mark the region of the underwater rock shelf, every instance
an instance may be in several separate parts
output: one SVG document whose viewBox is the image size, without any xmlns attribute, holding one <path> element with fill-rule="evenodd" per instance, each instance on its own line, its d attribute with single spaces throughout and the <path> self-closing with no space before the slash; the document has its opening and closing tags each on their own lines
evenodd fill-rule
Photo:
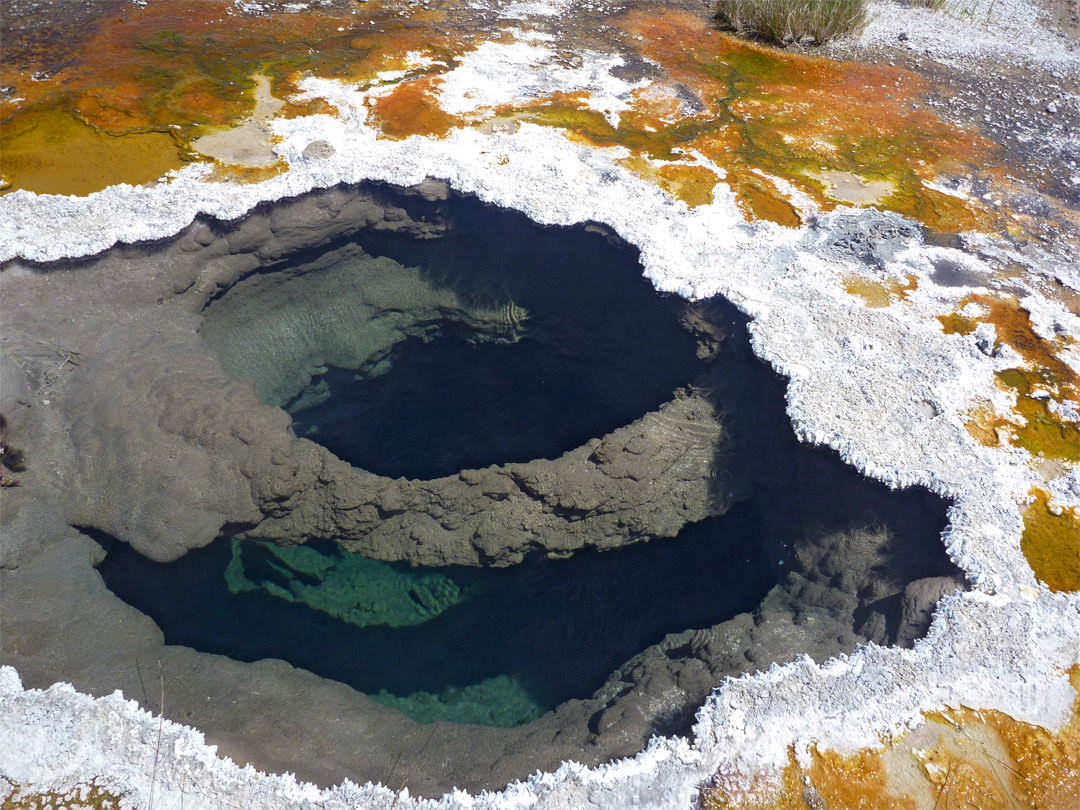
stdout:
<svg viewBox="0 0 1080 810">
<path fill-rule="evenodd" d="M 588 699 L 618 666 L 669 633 L 713 625 L 753 608 L 776 582 L 761 542 L 759 520 L 746 506 L 725 516 L 686 528 L 679 537 L 607 552 L 585 551 L 566 560 L 533 560 L 505 569 L 449 568 L 425 569 L 368 560 L 329 544 L 286 548 L 223 538 L 170 564 L 153 563 L 115 542 L 99 569 L 111 591 L 155 620 L 169 642 L 243 661 L 276 658 L 355 688 L 421 722 L 444 720 L 499 726 L 521 725 L 573 698 Z"/>
<path fill-rule="evenodd" d="M 241 279 L 206 306 L 201 332 L 235 378 L 254 378 L 260 399 L 292 413 L 296 435 L 314 440 L 356 466 L 390 478 L 433 479 L 495 464 L 551 459 L 635 421 L 657 408 L 702 371 L 693 335 L 679 324 L 680 304 L 658 297 L 641 277 L 632 251 L 581 229 L 543 229 L 511 213 L 462 200 L 446 202 L 438 214 L 446 229 L 435 239 L 367 233 Z"/>
</svg>

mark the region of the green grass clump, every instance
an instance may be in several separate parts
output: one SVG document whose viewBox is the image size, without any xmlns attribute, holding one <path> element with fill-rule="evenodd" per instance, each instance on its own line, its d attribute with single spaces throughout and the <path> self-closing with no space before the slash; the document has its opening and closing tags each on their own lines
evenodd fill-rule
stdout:
<svg viewBox="0 0 1080 810">
<path fill-rule="evenodd" d="M 771 40 L 780 44 L 822 44 L 833 37 L 858 31 L 867 21 L 866 0 L 717 0 L 716 13 L 722 23 L 741 34 Z"/>
</svg>

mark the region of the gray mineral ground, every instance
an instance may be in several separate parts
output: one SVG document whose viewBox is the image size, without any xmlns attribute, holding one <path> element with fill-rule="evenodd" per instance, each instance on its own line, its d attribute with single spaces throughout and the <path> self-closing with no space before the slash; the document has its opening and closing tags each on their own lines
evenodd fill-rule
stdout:
<svg viewBox="0 0 1080 810">
<path fill-rule="evenodd" d="M 123 318 L 71 319 L 58 295 L 48 319 L 73 324 L 63 342 L 80 359 L 50 379 L 53 421 L 18 427 L 36 449 L 34 468 L 61 463 L 67 485 L 46 500 L 14 500 L 12 536 L 49 537 L 47 554 L 28 544 L 3 576 L 5 657 L 30 687 L 63 679 L 95 695 L 120 689 L 152 709 L 159 663 L 170 687 L 166 716 L 195 726 L 232 758 L 330 786 L 342 778 L 390 780 L 394 761 L 409 761 L 411 791 L 435 797 L 455 787 L 490 791 L 571 758 L 591 766 L 639 751 L 653 734 L 689 734 L 694 714 L 717 682 L 807 654 L 819 662 L 868 642 L 909 646 L 926 631 L 936 599 L 965 583 L 939 541 L 946 503 L 922 489 L 893 493 L 824 452 L 798 444 L 784 415 L 784 383 L 749 350 L 744 318 L 721 299 L 694 304 L 659 297 L 637 277 L 636 254 L 622 242 L 580 229 L 539 228 L 518 215 L 455 196 L 432 202 L 410 190 L 369 185 L 307 195 L 230 224 L 201 222 L 156 249 L 117 248 L 77 269 L 47 268 L 48 277 L 124 303 Z M 432 454 L 432 446 L 472 457 L 477 433 L 502 437 L 483 445 L 484 467 L 463 468 Z M 544 458 L 511 458 L 537 432 L 565 436 Z M 548 393 L 525 388 L 535 376 L 558 390 L 525 420 L 502 419 Z M 331 232 L 295 227 L 329 204 L 342 210 Z M 427 435 L 398 415 L 430 396 L 431 408 L 417 412 L 443 432 Z M 430 387 L 435 368 L 408 364 L 434 352 L 449 370 L 442 391 Z M 360 453 L 353 466 L 318 443 L 332 434 Z M 5 374 L 34 385 L 32 358 L 5 362 Z M 363 469 L 392 466 L 408 456 L 415 477 L 388 477 Z M 47 454 L 61 425 L 77 454 Z M 39 615 L 69 616 L 43 634 Z M 394 568 L 376 560 L 451 568 Z M 513 376 L 518 357 L 528 358 L 528 375 Z M 607 648 L 609 636 L 641 645 Z M 452 473 L 424 477 L 449 462 Z"/>
</svg>

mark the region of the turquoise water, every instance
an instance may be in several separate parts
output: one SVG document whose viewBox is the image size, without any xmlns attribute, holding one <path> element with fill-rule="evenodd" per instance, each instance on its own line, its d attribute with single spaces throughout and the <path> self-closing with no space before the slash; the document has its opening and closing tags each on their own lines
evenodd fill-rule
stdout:
<svg viewBox="0 0 1080 810">
<path fill-rule="evenodd" d="M 570 698 L 589 698 L 614 669 L 668 633 L 710 626 L 754 607 L 775 581 L 762 547 L 756 509 L 743 505 L 725 516 L 688 527 L 678 536 L 605 552 L 583 551 L 566 560 L 533 559 L 508 569 L 447 568 L 429 569 L 372 561 L 325 542 L 289 549 L 225 537 L 170 564 L 152 563 L 121 543 L 114 543 L 99 569 L 111 590 L 160 624 L 167 642 L 246 661 L 277 657 L 320 675 L 346 683 L 421 722 L 443 720 L 507 727 L 526 723 Z"/>
</svg>

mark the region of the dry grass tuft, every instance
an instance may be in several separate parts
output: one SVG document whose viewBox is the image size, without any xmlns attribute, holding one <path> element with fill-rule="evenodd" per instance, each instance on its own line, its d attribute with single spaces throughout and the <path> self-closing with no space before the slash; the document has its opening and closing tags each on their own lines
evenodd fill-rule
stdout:
<svg viewBox="0 0 1080 810">
<path fill-rule="evenodd" d="M 866 0 L 717 0 L 716 13 L 722 23 L 741 34 L 773 41 L 780 44 L 821 44 L 837 36 L 856 32 L 864 26 L 867 20 Z"/>
</svg>

